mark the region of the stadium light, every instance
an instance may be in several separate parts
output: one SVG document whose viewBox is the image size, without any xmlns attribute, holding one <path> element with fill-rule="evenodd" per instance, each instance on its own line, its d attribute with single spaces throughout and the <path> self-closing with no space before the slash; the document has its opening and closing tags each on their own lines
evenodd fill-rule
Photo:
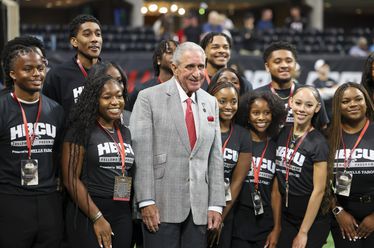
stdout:
<svg viewBox="0 0 374 248">
<path fill-rule="evenodd" d="M 172 12 L 176 12 L 178 10 L 178 6 L 176 4 L 172 4 L 170 8 L 171 13 Z"/>
<path fill-rule="evenodd" d="M 148 8 L 144 6 L 142 7 L 141 7 L 140 11 L 143 15 L 147 13 L 148 12 Z"/>
<path fill-rule="evenodd" d="M 183 15 L 184 15 L 186 11 L 185 10 L 184 8 L 180 8 L 178 11 L 178 14 L 182 16 Z"/>
<path fill-rule="evenodd" d="M 150 12 L 154 12 L 157 11 L 158 7 L 157 4 L 151 4 L 151 6 L 150 4 L 148 8 Z"/>
<path fill-rule="evenodd" d="M 161 7 L 159 10 L 159 13 L 164 14 L 166 14 L 168 11 L 169 10 L 165 7 Z"/>
</svg>

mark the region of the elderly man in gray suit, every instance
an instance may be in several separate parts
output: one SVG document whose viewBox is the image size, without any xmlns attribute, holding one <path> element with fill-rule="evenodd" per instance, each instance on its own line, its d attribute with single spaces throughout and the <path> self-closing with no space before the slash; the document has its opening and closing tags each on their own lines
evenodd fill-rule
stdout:
<svg viewBox="0 0 374 248">
<path fill-rule="evenodd" d="M 206 229 L 218 229 L 221 223 L 221 216 L 222 208 L 225 204 L 225 198 L 218 107 L 216 100 L 200 88 L 204 80 L 205 54 L 202 48 L 193 42 L 186 42 L 177 47 L 172 60 L 172 66 L 174 77 L 164 83 L 140 92 L 132 113 L 130 124 L 136 159 L 136 171 L 134 183 L 135 189 L 135 197 L 141 212 L 143 224 L 144 248 L 151 248 L 201 248 L 206 248 Z"/>
</svg>

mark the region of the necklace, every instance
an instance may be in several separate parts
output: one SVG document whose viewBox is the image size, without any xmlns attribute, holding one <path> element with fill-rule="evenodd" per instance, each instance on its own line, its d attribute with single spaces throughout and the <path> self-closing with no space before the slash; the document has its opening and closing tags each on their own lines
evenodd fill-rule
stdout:
<svg viewBox="0 0 374 248">
<path fill-rule="evenodd" d="M 107 131 L 112 134 L 114 134 L 114 130 L 115 132 L 114 127 L 109 128 L 105 127 L 104 126 L 99 120 L 97 120 L 98 122 L 101 126 L 103 128 Z"/>
<path fill-rule="evenodd" d="M 114 134 L 114 128 L 105 128 L 108 132 Z"/>
<path fill-rule="evenodd" d="M 292 133 L 291 139 L 290 142 L 290 147 L 291 149 L 294 148 L 295 145 L 297 140 L 300 136 L 295 134 L 296 133 Z"/>
</svg>

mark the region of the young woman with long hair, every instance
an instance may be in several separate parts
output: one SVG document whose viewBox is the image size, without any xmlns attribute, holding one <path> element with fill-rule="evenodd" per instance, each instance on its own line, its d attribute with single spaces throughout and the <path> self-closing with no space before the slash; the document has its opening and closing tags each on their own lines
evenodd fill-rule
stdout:
<svg viewBox="0 0 374 248">
<path fill-rule="evenodd" d="M 321 99 L 317 90 L 311 86 L 302 86 L 296 89 L 290 103 L 294 117 L 294 121 L 293 125 L 286 125 L 279 134 L 277 141 L 276 161 L 277 165 L 277 177 L 279 181 L 280 189 L 282 197 L 282 220 L 281 229 L 282 229 L 278 243 L 278 247 L 291 247 L 295 248 L 308 247 L 322 247 L 325 242 L 329 232 L 329 220 L 328 215 L 323 212 L 321 208 L 321 204 L 326 190 L 326 184 L 328 172 L 327 167 L 328 148 L 326 140 L 320 131 L 325 124 L 321 120 Z"/>
<path fill-rule="evenodd" d="M 231 237 L 233 214 L 233 206 L 239 194 L 243 181 L 249 170 L 252 156 L 251 152 L 252 148 L 250 136 L 246 130 L 240 126 L 234 123 L 234 117 L 238 109 L 239 95 L 238 91 L 233 82 L 238 80 L 235 74 L 229 71 L 231 74 L 224 75 L 223 77 L 217 77 L 217 80 L 212 80 L 208 88 L 208 93 L 216 97 L 218 103 L 222 143 L 222 149 L 224 165 L 224 175 L 226 187 L 226 207 L 224 208 L 222 216 L 224 225 L 219 240 L 219 247 L 231 247 Z"/>
<path fill-rule="evenodd" d="M 333 117 L 329 134 L 330 155 L 328 160 L 330 168 L 333 172 L 334 177 L 332 178 L 334 191 L 332 205 L 332 211 L 334 216 L 331 230 L 336 248 L 345 247 L 355 247 L 359 248 L 368 247 L 374 247 L 374 212 L 374 127 L 373 123 L 374 117 L 374 109 L 373 104 L 369 95 L 363 86 L 355 83 L 347 83 L 340 86 L 335 93 L 333 100 Z"/>
<path fill-rule="evenodd" d="M 269 92 L 253 92 L 244 95 L 241 99 L 237 115 L 236 122 L 249 130 L 252 140 L 252 166 L 243 184 L 238 200 L 238 204 L 234 215 L 234 219 L 232 239 L 232 247 L 238 248 L 267 247 L 273 248 L 276 247 L 280 232 L 281 224 L 281 198 L 278 187 L 278 181 L 275 176 L 276 168 L 275 158 L 276 150 L 276 144 L 272 137 L 275 137 L 279 132 L 280 126 L 285 119 L 287 113 L 281 100 L 276 96 Z M 255 199 L 256 195 L 260 195 L 256 203 Z"/>
<path fill-rule="evenodd" d="M 69 241 L 72 247 L 113 247 L 130 247 L 132 231 L 131 213 L 129 200 L 131 196 L 132 166 L 134 162 L 134 155 L 131 145 L 131 138 L 129 129 L 122 125 L 120 121 L 121 114 L 124 108 L 126 93 L 123 82 L 119 82 L 111 76 L 104 74 L 90 73 L 88 77 L 83 91 L 77 103 L 73 108 L 68 123 L 68 128 L 63 145 L 62 158 L 62 167 L 64 183 L 73 201 L 68 203 L 66 221 Z"/>
</svg>

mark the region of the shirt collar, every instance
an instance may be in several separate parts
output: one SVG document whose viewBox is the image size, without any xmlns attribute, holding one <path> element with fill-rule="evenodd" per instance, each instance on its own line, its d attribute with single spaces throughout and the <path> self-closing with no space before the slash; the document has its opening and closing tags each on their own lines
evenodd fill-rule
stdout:
<svg viewBox="0 0 374 248">
<path fill-rule="evenodd" d="M 178 82 L 176 78 L 175 80 L 175 84 L 176 83 L 180 98 L 182 103 L 186 101 L 189 97 L 188 96 L 181 86 L 179 82 Z M 196 94 L 197 93 L 193 92 L 190 98 L 191 98 L 192 102 L 195 103 L 196 103 Z"/>
</svg>

